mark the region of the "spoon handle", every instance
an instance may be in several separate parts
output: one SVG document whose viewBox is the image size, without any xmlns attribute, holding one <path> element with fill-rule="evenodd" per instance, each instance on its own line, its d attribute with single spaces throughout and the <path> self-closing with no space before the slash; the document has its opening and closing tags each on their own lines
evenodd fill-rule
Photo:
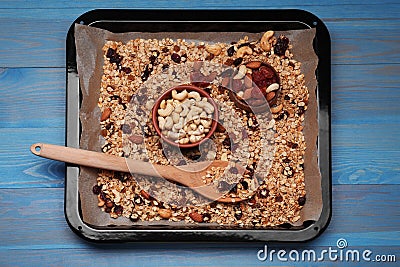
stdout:
<svg viewBox="0 0 400 267">
<path fill-rule="evenodd" d="M 155 176 L 160 177 L 159 170 L 156 172 L 154 165 L 148 162 L 141 161 L 137 160 L 129 159 L 129 168 L 128 166 L 126 158 L 106 154 L 98 152 L 91 151 L 74 148 L 42 143 L 37 143 L 32 145 L 30 149 L 33 154 L 46 158 L 60 161 L 84 166 L 103 169 L 111 170 L 115 171 L 136 173 L 144 175 Z M 170 166 L 162 166 L 166 168 Z"/>
</svg>

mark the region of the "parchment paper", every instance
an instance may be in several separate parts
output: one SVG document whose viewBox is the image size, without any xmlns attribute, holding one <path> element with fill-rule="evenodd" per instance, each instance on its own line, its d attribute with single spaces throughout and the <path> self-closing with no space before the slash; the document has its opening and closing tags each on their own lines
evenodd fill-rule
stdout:
<svg viewBox="0 0 400 267">
<path fill-rule="evenodd" d="M 77 64 L 82 94 L 82 102 L 80 113 L 82 128 L 80 143 L 80 148 L 95 151 L 101 151 L 100 120 L 100 110 L 97 105 L 100 91 L 100 83 L 103 72 L 103 55 L 102 48 L 107 40 L 120 41 L 124 43 L 137 38 L 147 39 L 151 38 L 160 39 L 168 37 L 174 39 L 180 38 L 188 40 L 192 40 L 229 43 L 234 40 L 238 40 L 247 35 L 250 41 L 260 39 L 262 34 L 230 32 L 223 33 L 219 32 L 196 33 L 184 32 L 149 33 L 132 32 L 128 33 L 114 33 L 93 27 L 75 24 L 75 38 L 77 54 Z M 304 129 L 303 129 L 307 148 L 305 154 L 305 184 L 307 201 L 300 214 L 302 218 L 294 225 L 299 225 L 308 220 L 318 220 L 322 210 L 322 200 L 321 177 L 318 164 L 318 154 L 316 143 L 318 135 L 318 103 L 316 97 L 316 89 L 317 83 L 315 75 L 315 70 L 319 60 L 312 47 L 316 29 L 281 31 L 276 31 L 276 35 L 283 34 L 287 36 L 293 46 L 292 50 L 295 59 L 302 63 L 302 72 L 305 76 L 306 85 L 310 93 L 307 112 L 305 112 Z M 128 218 L 122 217 L 114 219 L 97 207 L 97 198 L 92 193 L 92 186 L 96 184 L 97 170 L 81 166 L 79 180 L 79 189 L 83 221 L 94 226 L 121 225 L 132 225 Z M 139 222 L 143 225 L 149 224 L 147 222 Z"/>
</svg>

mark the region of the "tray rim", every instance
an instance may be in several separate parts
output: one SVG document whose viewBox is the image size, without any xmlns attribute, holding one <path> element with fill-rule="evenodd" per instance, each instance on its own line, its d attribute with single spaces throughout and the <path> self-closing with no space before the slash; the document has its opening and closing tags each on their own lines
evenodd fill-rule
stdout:
<svg viewBox="0 0 400 267">
<path fill-rule="evenodd" d="M 331 48 L 329 33 L 324 23 L 313 14 L 307 11 L 296 9 L 283 9 L 275 10 L 271 9 L 255 10 L 168 10 L 168 15 L 162 10 L 112 9 L 94 9 L 79 16 L 72 24 L 68 32 L 66 42 L 66 105 L 67 109 L 66 116 L 65 142 L 66 146 L 79 147 L 80 130 L 79 119 L 79 103 L 76 103 L 76 99 L 80 99 L 79 80 L 76 68 L 74 31 L 74 24 L 78 23 L 88 25 L 102 21 L 134 21 L 128 18 L 135 18 L 134 22 L 149 23 L 148 18 L 155 17 L 159 18 L 156 22 L 180 23 L 189 22 L 198 23 L 217 22 L 243 22 L 247 23 L 258 22 L 275 22 L 280 23 L 288 21 L 302 23 L 310 28 L 316 28 L 316 34 L 315 45 L 319 44 L 317 53 L 319 61 L 316 73 L 318 85 L 316 90 L 318 95 L 319 107 L 319 131 L 318 142 L 323 145 L 318 145 L 320 170 L 322 177 L 321 182 L 323 206 L 320 218 L 299 230 L 287 229 L 219 229 L 131 229 L 113 226 L 101 229 L 93 227 L 83 222 L 79 210 L 79 202 L 78 181 L 79 167 L 69 164 L 65 165 L 65 185 L 64 214 L 69 227 L 77 234 L 84 239 L 97 242 L 104 241 L 187 241 L 215 241 L 220 242 L 235 241 L 302 242 L 312 240 L 321 234 L 327 227 L 331 219 L 332 211 L 332 198 L 331 139 Z M 180 14 L 175 21 L 170 20 L 171 14 Z M 256 20 L 263 17 L 273 18 L 268 20 Z"/>
</svg>

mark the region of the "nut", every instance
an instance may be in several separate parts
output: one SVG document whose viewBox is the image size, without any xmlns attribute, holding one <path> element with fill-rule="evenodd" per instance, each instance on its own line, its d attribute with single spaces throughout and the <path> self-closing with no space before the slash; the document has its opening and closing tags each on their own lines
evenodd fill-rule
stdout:
<svg viewBox="0 0 400 267">
<path fill-rule="evenodd" d="M 281 104 L 277 105 L 275 105 L 270 108 L 271 112 L 277 114 L 275 113 L 279 113 L 283 108 L 283 105 Z"/>
<path fill-rule="evenodd" d="M 236 54 L 238 58 L 242 58 L 243 56 L 247 54 L 247 55 L 251 55 L 253 51 L 252 50 L 249 46 L 244 46 L 240 48 L 239 48 L 236 53 Z"/>
<path fill-rule="evenodd" d="M 247 89 L 245 90 L 242 98 L 245 100 L 250 99 L 252 96 L 252 88 Z"/>
<path fill-rule="evenodd" d="M 247 69 L 245 65 L 241 65 L 239 68 L 238 72 L 233 78 L 233 79 L 238 80 L 242 79 L 246 74 L 247 73 Z"/>
<path fill-rule="evenodd" d="M 161 218 L 165 219 L 169 219 L 172 215 L 172 211 L 169 209 L 159 209 L 158 213 Z"/>
<path fill-rule="evenodd" d="M 267 102 L 268 101 L 272 100 L 275 96 L 276 95 L 275 92 L 272 91 L 272 92 L 267 93 L 266 100 L 267 98 Z"/>
<path fill-rule="evenodd" d="M 225 88 L 227 88 L 228 84 L 229 86 L 230 81 L 230 77 L 224 77 L 221 82 L 221 86 Z"/>
<path fill-rule="evenodd" d="M 217 56 L 221 53 L 222 49 L 222 47 L 218 44 L 213 44 L 215 45 L 210 45 L 206 47 L 206 51 L 216 56 Z"/>
<path fill-rule="evenodd" d="M 190 218 L 194 221 L 199 223 L 203 222 L 203 215 L 200 214 L 196 212 L 191 212 L 189 215 Z"/>
<path fill-rule="evenodd" d="M 109 108 L 105 108 L 102 113 L 100 120 L 100 121 L 104 121 L 108 119 L 110 117 L 111 113 L 111 109 Z"/>
<path fill-rule="evenodd" d="M 172 92 L 172 97 L 174 100 L 178 100 L 181 101 L 187 98 L 188 94 L 189 93 L 185 90 L 181 91 L 183 92 L 177 93 L 176 89 L 175 91 L 174 89 Z"/>
<path fill-rule="evenodd" d="M 151 198 L 149 194 L 144 190 L 141 190 L 140 193 L 141 196 L 148 200 Z"/>
<path fill-rule="evenodd" d="M 259 61 L 253 61 L 246 64 L 246 66 L 247 68 L 252 69 L 257 69 L 261 66 L 261 62 Z"/>
<path fill-rule="evenodd" d="M 269 42 L 269 39 L 274 35 L 274 31 L 268 31 L 264 33 L 260 41 L 260 46 L 263 50 L 268 52 L 269 51 L 271 50 L 271 46 Z"/>
<path fill-rule="evenodd" d="M 142 136 L 138 135 L 133 135 L 128 138 L 131 142 L 135 144 L 139 144 L 143 143 L 144 138 Z"/>
<path fill-rule="evenodd" d="M 272 83 L 274 84 L 269 85 L 266 90 L 266 93 L 272 92 L 278 90 L 279 88 L 279 84 L 277 83 Z"/>
<path fill-rule="evenodd" d="M 167 117 L 168 116 L 173 112 L 174 108 L 172 104 L 168 103 L 167 104 L 167 105 L 165 109 L 158 109 L 158 114 L 163 117 Z"/>
</svg>

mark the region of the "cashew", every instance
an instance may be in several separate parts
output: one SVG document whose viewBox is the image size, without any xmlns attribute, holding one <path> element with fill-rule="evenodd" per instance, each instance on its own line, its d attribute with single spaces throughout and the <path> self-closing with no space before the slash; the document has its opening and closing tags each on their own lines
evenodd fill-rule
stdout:
<svg viewBox="0 0 400 267">
<path fill-rule="evenodd" d="M 197 115 L 201 113 L 203 111 L 202 107 L 198 106 L 193 106 L 192 105 L 191 110 L 193 113 L 193 115 Z M 196 103 L 205 103 L 203 107 L 207 105 L 208 102 L 203 102 L 201 101 Z M 212 106 L 211 103 L 210 105 Z"/>
<path fill-rule="evenodd" d="M 247 67 L 245 65 L 241 65 L 239 68 L 238 73 L 232 78 L 235 79 L 239 80 L 241 79 L 246 75 L 247 71 Z"/>
<path fill-rule="evenodd" d="M 251 55 L 253 51 L 252 50 L 249 46 L 244 46 L 240 48 L 239 48 L 236 53 L 237 57 L 242 57 L 247 54 L 247 55 Z"/>
<path fill-rule="evenodd" d="M 189 107 L 186 105 L 182 104 L 181 107 L 184 109 L 180 112 L 180 116 L 182 117 L 186 117 L 188 115 L 189 111 Z"/>
<path fill-rule="evenodd" d="M 199 114 L 200 118 L 207 118 L 207 114 L 204 110 L 203 112 L 201 112 L 200 116 Z"/>
<path fill-rule="evenodd" d="M 194 131 L 195 130 L 197 129 L 197 125 L 193 123 L 189 125 L 190 129 Z"/>
<path fill-rule="evenodd" d="M 165 118 L 160 116 L 159 115 L 158 120 L 159 128 L 162 130 L 166 129 L 165 128 Z"/>
<path fill-rule="evenodd" d="M 222 49 L 221 45 L 217 44 L 212 45 L 206 46 L 206 51 L 216 56 L 217 56 L 221 53 Z"/>
<path fill-rule="evenodd" d="M 165 109 L 158 109 L 158 114 L 161 116 L 166 117 L 168 116 L 173 112 L 174 108 L 172 104 L 168 103 L 167 104 Z"/>
<path fill-rule="evenodd" d="M 274 31 L 268 31 L 264 33 L 260 41 L 260 46 L 263 50 L 268 52 L 269 51 L 271 50 L 271 46 L 269 42 L 269 39 L 274 35 Z"/>
<path fill-rule="evenodd" d="M 172 97 L 174 100 L 178 100 L 181 101 L 187 98 L 188 94 L 189 93 L 185 90 L 179 93 L 178 94 L 176 90 L 173 90 L 172 93 Z"/>
<path fill-rule="evenodd" d="M 272 106 L 270 109 L 272 113 L 279 113 L 283 108 L 283 106 L 284 105 L 280 104 L 276 106 Z"/>
<path fill-rule="evenodd" d="M 200 101 L 201 99 L 201 97 L 199 93 L 195 91 L 190 91 L 192 92 L 188 93 L 188 98 L 194 98 L 196 102 L 197 101 Z"/>
<path fill-rule="evenodd" d="M 180 118 L 178 123 L 175 123 L 172 129 L 174 132 L 179 132 L 179 129 L 180 131 L 183 127 L 184 123 L 184 119 L 182 118 Z"/>
<path fill-rule="evenodd" d="M 189 137 L 189 141 L 192 143 L 195 143 L 201 140 L 203 137 L 198 135 L 192 135 Z"/>
<path fill-rule="evenodd" d="M 167 138 L 169 138 L 173 140 L 175 140 L 179 139 L 179 136 L 180 134 L 176 132 L 170 131 L 169 131 L 167 135 Z"/>
<path fill-rule="evenodd" d="M 175 110 L 172 114 L 172 118 L 174 123 L 177 124 L 179 121 L 181 117 L 180 116 Z"/>
<path fill-rule="evenodd" d="M 278 90 L 279 89 L 279 85 L 278 83 L 274 83 L 269 86 L 268 87 L 266 90 L 266 94 L 267 93 Z"/>
<path fill-rule="evenodd" d="M 163 109 L 167 108 L 166 107 L 166 101 L 164 100 L 162 100 L 160 104 L 160 108 Z"/>
<path fill-rule="evenodd" d="M 180 113 L 181 113 L 183 109 L 182 105 L 179 105 L 175 107 L 175 112 L 179 114 Z"/>
<path fill-rule="evenodd" d="M 201 121 L 200 121 L 202 125 L 206 128 L 210 128 L 212 123 L 212 120 L 210 119 L 201 119 Z"/>
<path fill-rule="evenodd" d="M 171 117 L 166 117 L 165 122 L 164 128 L 168 130 L 172 129 L 173 125 L 173 121 Z"/>
<path fill-rule="evenodd" d="M 181 144 L 185 144 L 189 143 L 189 138 L 185 137 L 187 138 L 183 138 L 178 141 L 180 145 Z"/>
<path fill-rule="evenodd" d="M 193 117 L 194 124 L 199 125 L 200 124 L 200 120 L 201 120 L 199 116 L 198 115 Z"/>
</svg>

